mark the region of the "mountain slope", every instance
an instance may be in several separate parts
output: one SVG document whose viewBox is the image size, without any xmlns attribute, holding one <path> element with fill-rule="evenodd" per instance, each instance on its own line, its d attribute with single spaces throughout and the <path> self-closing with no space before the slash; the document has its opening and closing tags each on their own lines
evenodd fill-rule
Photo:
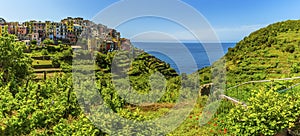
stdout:
<svg viewBox="0 0 300 136">
<path fill-rule="evenodd" d="M 235 48 L 229 48 L 228 53 L 224 56 L 226 60 L 226 75 L 227 85 L 231 85 L 253 80 L 274 79 L 278 78 L 300 76 L 300 20 L 287 20 L 289 21 L 280 22 L 273 24 L 252 33 L 236 44 Z M 209 68 L 204 68 L 206 69 L 199 70 L 201 77 L 202 82 L 208 82 L 209 78 L 206 77 L 211 74 Z M 217 61 L 214 65 L 218 64 Z"/>
</svg>

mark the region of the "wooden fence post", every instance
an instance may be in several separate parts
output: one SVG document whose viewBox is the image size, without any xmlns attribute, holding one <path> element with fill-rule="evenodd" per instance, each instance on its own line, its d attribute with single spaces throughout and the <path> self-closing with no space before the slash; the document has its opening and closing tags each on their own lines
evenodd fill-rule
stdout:
<svg viewBox="0 0 300 136">
<path fill-rule="evenodd" d="M 44 73 L 44 80 L 46 80 L 47 74 L 45 70 Z"/>
<path fill-rule="evenodd" d="M 40 84 L 38 84 L 38 88 L 36 92 L 36 97 L 38 105 L 40 100 L 39 97 L 39 93 L 41 88 Z"/>
</svg>

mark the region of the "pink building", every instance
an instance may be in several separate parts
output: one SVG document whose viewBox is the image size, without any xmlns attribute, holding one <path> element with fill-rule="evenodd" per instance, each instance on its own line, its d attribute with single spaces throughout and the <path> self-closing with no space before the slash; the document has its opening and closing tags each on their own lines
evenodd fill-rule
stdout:
<svg viewBox="0 0 300 136">
<path fill-rule="evenodd" d="M 26 35 L 28 34 L 28 30 L 26 26 L 19 26 L 17 31 L 17 35 L 20 41 L 21 40 L 27 40 L 30 38 Z"/>
<path fill-rule="evenodd" d="M 19 23 L 17 22 L 10 22 L 8 23 L 7 24 L 8 28 L 8 32 L 11 34 L 17 34 L 18 30 Z"/>
<path fill-rule="evenodd" d="M 28 34 L 28 31 L 26 26 L 19 26 L 18 29 L 18 34 L 20 35 L 24 35 Z"/>
</svg>

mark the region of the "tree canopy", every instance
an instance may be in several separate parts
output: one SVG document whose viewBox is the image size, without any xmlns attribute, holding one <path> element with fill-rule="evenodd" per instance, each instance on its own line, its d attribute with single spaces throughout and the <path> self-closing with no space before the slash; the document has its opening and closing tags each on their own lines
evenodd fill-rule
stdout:
<svg viewBox="0 0 300 136">
<path fill-rule="evenodd" d="M 14 35 L 10 35 L 6 33 L 0 37 L 0 76 L 2 83 L 2 84 L 6 84 L 11 81 L 15 81 L 18 82 L 25 79 L 30 75 L 31 71 L 31 67 L 30 65 L 32 62 L 31 58 L 22 51 L 26 48 L 25 43 L 15 41 L 16 37 Z"/>
</svg>

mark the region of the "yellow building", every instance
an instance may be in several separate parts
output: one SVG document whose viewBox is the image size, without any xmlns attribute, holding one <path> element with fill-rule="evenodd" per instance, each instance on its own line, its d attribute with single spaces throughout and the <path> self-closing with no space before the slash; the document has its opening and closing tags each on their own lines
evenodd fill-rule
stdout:
<svg viewBox="0 0 300 136">
<path fill-rule="evenodd" d="M 2 34 L 8 31 L 8 26 L 6 25 L 0 25 L 0 36 L 2 36 Z"/>
<path fill-rule="evenodd" d="M 23 23 L 23 25 L 27 27 L 28 29 L 28 33 L 31 34 L 32 34 L 34 30 L 32 29 L 34 29 L 33 24 L 33 23 L 37 21 L 32 20 L 31 21 Z"/>
<path fill-rule="evenodd" d="M 0 18 L 0 35 L 1 37 L 4 32 L 6 24 L 6 21 L 2 18 Z"/>
<path fill-rule="evenodd" d="M 66 24 L 67 26 L 67 31 L 69 32 L 73 32 L 74 30 L 74 25 L 72 21 L 71 21 Z"/>
<path fill-rule="evenodd" d="M 45 31 L 46 37 L 47 37 L 53 40 L 56 35 L 56 23 L 54 23 L 50 21 L 46 21 L 45 24 Z"/>
<path fill-rule="evenodd" d="M 60 21 L 62 22 L 62 23 L 66 25 L 67 31 L 68 32 L 73 32 L 74 30 L 74 22 L 73 18 L 69 17 Z"/>
</svg>

